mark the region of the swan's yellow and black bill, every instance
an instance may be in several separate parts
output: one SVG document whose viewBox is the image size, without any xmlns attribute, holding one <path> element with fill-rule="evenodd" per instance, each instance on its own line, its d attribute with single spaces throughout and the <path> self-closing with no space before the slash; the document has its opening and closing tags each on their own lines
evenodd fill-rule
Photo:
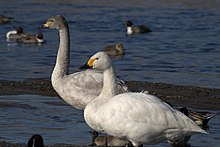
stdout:
<svg viewBox="0 0 220 147">
<path fill-rule="evenodd" d="M 90 58 L 87 64 L 88 64 L 88 66 L 92 67 L 94 63 L 94 61 L 97 59 L 95 58 Z"/>
<path fill-rule="evenodd" d="M 41 26 L 41 28 L 49 28 L 51 23 L 53 23 L 51 21 L 47 21 L 46 23 Z"/>
<path fill-rule="evenodd" d="M 96 59 L 94 58 L 90 58 L 88 62 L 79 68 L 82 69 L 89 69 L 93 67 L 93 64 Z"/>
</svg>

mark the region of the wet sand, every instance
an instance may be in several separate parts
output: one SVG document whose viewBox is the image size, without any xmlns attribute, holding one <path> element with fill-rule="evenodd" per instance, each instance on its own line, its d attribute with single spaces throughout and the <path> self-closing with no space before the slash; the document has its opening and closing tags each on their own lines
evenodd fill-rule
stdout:
<svg viewBox="0 0 220 147">
<path fill-rule="evenodd" d="M 126 83 L 131 91 L 141 91 L 145 90 L 149 92 L 149 93 L 157 96 L 165 101 L 170 103 L 175 106 L 182 106 L 199 109 L 204 110 L 220 110 L 220 89 L 209 88 L 205 88 L 190 86 L 181 86 L 169 84 L 161 83 L 140 82 L 134 81 L 127 81 Z M 27 79 L 23 81 L 10 81 L 0 80 L 0 95 L 8 95 L 31 94 L 36 94 L 46 96 L 51 96 L 58 97 L 58 95 L 54 90 L 49 80 L 39 79 Z"/>
<path fill-rule="evenodd" d="M 165 101 L 168 102 L 174 106 L 183 106 L 197 109 L 206 110 L 211 110 L 220 111 L 220 89 L 209 88 L 205 88 L 190 86 L 181 86 L 169 84 L 161 83 L 140 82 L 134 81 L 127 81 L 126 83 L 131 91 L 141 91 L 146 90 L 151 94 L 155 95 L 159 97 Z M 46 96 L 58 97 L 58 94 L 54 90 L 49 80 L 41 79 L 28 79 L 23 81 L 10 81 L 0 80 L 0 95 L 9 95 L 32 94 L 36 94 Z M 19 147 L 25 145 L 17 144 L 12 144 L 4 141 L 0 141 L 0 147 Z M 52 146 L 67 147 L 76 147 L 77 145 L 56 144 Z M 0 104 L 0 107 L 4 107 L 4 104 Z"/>
</svg>

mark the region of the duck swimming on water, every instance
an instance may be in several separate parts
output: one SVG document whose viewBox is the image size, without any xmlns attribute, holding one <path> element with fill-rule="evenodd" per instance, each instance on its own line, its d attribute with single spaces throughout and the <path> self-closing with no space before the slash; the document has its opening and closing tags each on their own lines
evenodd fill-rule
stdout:
<svg viewBox="0 0 220 147">
<path fill-rule="evenodd" d="M 40 44 L 44 43 L 44 38 L 42 33 L 40 33 L 42 32 L 38 33 L 35 35 L 30 35 L 26 37 L 24 37 L 20 39 L 16 40 L 21 43 L 32 44 Z"/>
<path fill-rule="evenodd" d="M 127 20 L 126 23 L 127 31 L 127 35 L 130 35 L 138 33 L 144 33 L 151 32 L 150 28 L 147 27 L 143 25 L 135 25 L 137 26 L 133 25 L 133 23 L 129 20 Z"/>
<path fill-rule="evenodd" d="M 13 18 L 11 17 L 6 16 L 4 15 L 0 15 L 0 24 L 4 24 L 11 23 L 11 22 Z"/>
<path fill-rule="evenodd" d="M 29 36 L 31 34 L 24 33 L 23 28 L 21 27 L 16 27 L 15 30 L 8 31 L 6 34 L 7 41 L 8 40 L 15 40 L 24 38 Z"/>
<path fill-rule="evenodd" d="M 125 50 L 126 50 L 123 45 L 122 43 L 117 43 L 113 46 L 109 46 L 105 47 L 104 51 L 109 55 L 112 56 L 123 56 L 125 54 Z"/>
</svg>

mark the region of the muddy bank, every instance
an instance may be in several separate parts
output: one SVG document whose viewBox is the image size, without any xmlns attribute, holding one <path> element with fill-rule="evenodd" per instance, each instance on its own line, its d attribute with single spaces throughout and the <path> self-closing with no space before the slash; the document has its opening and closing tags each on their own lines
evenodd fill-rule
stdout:
<svg viewBox="0 0 220 147">
<path fill-rule="evenodd" d="M 145 90 L 149 91 L 150 94 L 156 95 L 162 99 L 176 106 L 183 106 L 200 109 L 219 110 L 220 110 L 220 89 L 207 88 L 203 88 L 191 86 L 181 86 L 169 84 L 160 83 L 140 82 L 132 81 L 128 81 L 127 83 L 129 87 L 132 91 L 140 91 Z M 35 94 L 47 96 L 58 96 L 56 92 L 54 90 L 49 80 L 39 79 L 26 79 L 28 80 L 20 81 L 10 81 L 0 80 L 0 95 L 9 95 L 30 94 Z"/>
<path fill-rule="evenodd" d="M 132 90 L 137 91 L 142 89 L 143 88 L 148 91 L 149 91 L 150 94 L 156 95 L 165 101 L 169 102 L 175 106 L 183 106 L 192 108 L 203 109 L 216 110 L 220 110 L 220 89 L 209 88 L 205 88 L 190 86 L 181 86 L 170 84 L 159 83 L 139 82 L 135 82 L 132 81 L 128 82 L 128 85 Z"/>
</svg>

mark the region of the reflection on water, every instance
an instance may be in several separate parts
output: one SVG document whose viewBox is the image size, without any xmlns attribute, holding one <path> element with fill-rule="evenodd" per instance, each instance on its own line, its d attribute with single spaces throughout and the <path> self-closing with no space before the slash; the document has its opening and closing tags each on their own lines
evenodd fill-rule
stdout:
<svg viewBox="0 0 220 147">
<path fill-rule="evenodd" d="M 68 105 L 60 99 L 55 97 L 48 97 L 36 95 L 16 95 L 14 96 L 0 96 L 0 133 L 1 135 L 0 140 L 8 141 L 16 143 L 25 143 L 31 135 L 37 133 L 42 135 L 45 140 L 45 144 L 65 143 L 69 144 L 86 145 L 91 144 L 92 136 L 89 128 L 84 121 L 83 116 L 83 112 L 75 109 Z M 209 123 L 210 127 L 208 131 L 211 134 L 207 135 L 196 135 L 192 137 L 191 142 L 193 146 L 205 147 L 210 146 L 214 147 L 220 138 L 220 126 L 219 122 L 220 120 L 220 116 L 218 113 L 215 118 L 211 119 Z M 168 144 L 162 144 L 156 145 L 157 147 L 164 146 L 168 146 Z"/>
</svg>

